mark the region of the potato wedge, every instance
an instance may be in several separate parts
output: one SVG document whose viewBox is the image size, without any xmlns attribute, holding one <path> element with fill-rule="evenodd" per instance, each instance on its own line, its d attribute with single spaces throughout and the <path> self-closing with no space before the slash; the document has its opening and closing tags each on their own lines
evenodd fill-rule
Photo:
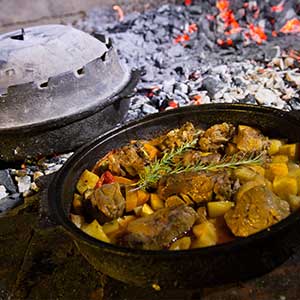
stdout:
<svg viewBox="0 0 300 300">
<path fill-rule="evenodd" d="M 110 239 L 107 236 L 103 230 L 102 226 L 99 224 L 97 220 L 95 220 L 91 223 L 86 225 L 84 225 L 80 228 L 87 234 L 95 238 L 104 242 L 110 243 Z"/>
<path fill-rule="evenodd" d="M 88 189 L 93 189 L 96 185 L 99 179 L 99 176 L 98 176 L 94 173 L 86 169 L 81 175 L 76 185 L 77 191 L 82 195 Z"/>
<path fill-rule="evenodd" d="M 223 215 L 230 209 L 234 206 L 234 202 L 228 201 L 218 201 L 214 202 L 209 202 L 207 205 L 208 210 L 208 214 L 210 218 L 215 218 Z"/>
</svg>

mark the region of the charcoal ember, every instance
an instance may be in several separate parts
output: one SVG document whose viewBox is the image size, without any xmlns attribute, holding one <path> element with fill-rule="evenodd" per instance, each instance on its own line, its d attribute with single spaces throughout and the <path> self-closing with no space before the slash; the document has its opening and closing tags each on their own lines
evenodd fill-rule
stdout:
<svg viewBox="0 0 300 300">
<path fill-rule="evenodd" d="M 176 83 L 175 86 L 175 94 L 176 92 L 177 91 L 178 91 L 184 94 L 188 94 L 189 90 L 189 88 L 187 84 L 179 82 L 180 83 Z"/>
<path fill-rule="evenodd" d="M 204 78 L 202 82 L 202 89 L 207 91 L 208 96 L 211 98 L 213 98 L 216 93 L 221 89 L 221 80 L 216 78 L 216 76 L 209 76 L 205 78 Z"/>
<path fill-rule="evenodd" d="M 265 48 L 264 46 L 264 55 L 265 61 L 269 61 L 280 56 L 281 54 L 281 50 L 279 46 L 278 45 L 276 46 L 270 46 L 272 45 L 268 46 L 268 44 Z"/>
<path fill-rule="evenodd" d="M 23 203 L 23 199 L 21 195 L 22 194 L 17 193 L 13 193 L 13 194 L 8 195 L 5 197 L 0 199 L 0 213 L 2 213 L 11 209 Z"/>
<path fill-rule="evenodd" d="M 4 169 L 6 170 L 0 170 L 0 185 L 3 185 L 6 189 L 7 191 L 11 193 L 15 193 L 16 191 L 16 187 L 10 174 L 8 169 Z"/>
<path fill-rule="evenodd" d="M 158 112 L 158 110 L 154 107 L 146 103 L 142 105 L 142 112 L 146 114 L 150 114 Z"/>
</svg>

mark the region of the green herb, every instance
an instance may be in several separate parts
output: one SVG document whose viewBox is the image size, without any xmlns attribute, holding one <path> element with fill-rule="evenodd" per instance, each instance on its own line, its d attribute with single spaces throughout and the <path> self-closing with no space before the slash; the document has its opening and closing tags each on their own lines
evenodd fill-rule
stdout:
<svg viewBox="0 0 300 300">
<path fill-rule="evenodd" d="M 185 172 L 213 171 L 227 168 L 234 169 L 240 166 L 246 165 L 250 165 L 261 164 L 263 161 L 263 154 L 246 156 L 247 155 L 242 156 L 234 155 L 230 157 L 224 156 L 222 160 L 217 163 L 204 164 L 203 162 L 199 161 L 197 164 L 184 166 L 181 162 L 177 163 L 174 163 L 174 158 L 181 155 L 188 150 L 192 149 L 195 145 L 197 140 L 195 140 L 190 143 L 186 143 L 179 147 L 168 152 L 165 152 L 161 159 L 157 160 L 145 167 L 143 172 L 139 175 L 140 179 L 135 185 L 139 189 L 146 189 L 155 185 L 164 175 L 177 174 Z"/>
</svg>

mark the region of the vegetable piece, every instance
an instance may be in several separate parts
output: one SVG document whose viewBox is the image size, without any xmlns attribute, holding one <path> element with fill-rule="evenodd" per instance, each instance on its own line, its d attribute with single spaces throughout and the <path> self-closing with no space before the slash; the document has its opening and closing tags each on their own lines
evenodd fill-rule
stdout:
<svg viewBox="0 0 300 300">
<path fill-rule="evenodd" d="M 132 215 L 127 215 L 129 216 L 124 216 L 117 219 L 118 222 L 121 227 L 125 228 L 129 225 L 128 224 L 134 220 L 136 220 L 136 217 Z"/>
<path fill-rule="evenodd" d="M 234 174 L 239 180 L 242 183 L 249 181 L 254 179 L 257 174 L 256 172 L 252 170 L 247 167 L 241 167 L 234 170 Z"/>
<path fill-rule="evenodd" d="M 150 203 L 153 210 L 155 211 L 159 209 L 164 208 L 164 201 L 161 199 L 160 198 L 157 194 L 153 193 L 151 193 L 150 196 Z"/>
<path fill-rule="evenodd" d="M 177 240 L 173 243 L 171 245 L 169 248 L 169 250 L 186 250 L 190 248 L 191 244 L 191 238 L 189 237 L 185 237 L 181 238 Z"/>
<path fill-rule="evenodd" d="M 96 185 L 100 177 L 86 169 L 81 175 L 77 183 L 76 187 L 78 191 L 81 195 L 88 189 L 93 189 Z"/>
<path fill-rule="evenodd" d="M 287 200 L 290 206 L 291 211 L 295 211 L 299 209 L 300 207 L 300 196 L 290 195 L 289 195 Z"/>
<path fill-rule="evenodd" d="M 146 203 L 142 206 L 141 216 L 144 217 L 148 216 L 154 213 L 154 212 L 150 206 Z"/>
<path fill-rule="evenodd" d="M 288 168 L 286 163 L 270 163 L 266 169 L 265 176 L 268 179 L 272 181 L 277 176 L 284 176 L 288 175 Z"/>
<path fill-rule="evenodd" d="M 285 176 L 278 176 L 277 178 L 276 176 L 273 182 L 273 191 L 281 198 L 288 201 L 289 195 L 296 195 L 298 191 L 298 186 L 297 179 L 293 177 Z"/>
<path fill-rule="evenodd" d="M 196 237 L 197 237 L 195 241 L 193 241 L 192 246 L 192 248 L 199 248 L 216 245 L 217 241 L 217 234 L 216 229 L 213 223 L 209 221 L 206 221 L 206 222 L 193 226 L 193 232 Z"/>
<path fill-rule="evenodd" d="M 145 203 L 149 200 L 150 194 L 145 191 L 141 190 L 138 190 L 137 193 L 137 205 L 140 206 L 138 205 L 143 205 Z"/>
<path fill-rule="evenodd" d="M 272 162 L 275 163 L 287 163 L 289 161 L 289 157 L 286 155 L 276 155 L 272 156 Z"/>
<path fill-rule="evenodd" d="M 83 216 L 74 214 L 70 214 L 71 221 L 79 228 L 81 228 L 84 223 L 84 219 Z"/>
<path fill-rule="evenodd" d="M 165 203 L 166 208 L 167 207 L 171 207 L 178 206 L 186 203 L 179 197 L 175 195 L 173 196 L 168 197 Z"/>
<path fill-rule="evenodd" d="M 265 170 L 262 166 L 256 165 L 250 165 L 249 168 L 256 173 L 262 176 L 265 176 Z"/>
<path fill-rule="evenodd" d="M 130 185 L 135 183 L 136 182 L 132 180 L 125 177 L 119 176 L 114 176 L 115 183 L 116 182 L 118 182 L 120 184 Z"/>
<path fill-rule="evenodd" d="M 148 143 L 144 143 L 143 145 L 144 149 L 147 153 L 150 160 L 154 160 L 157 156 L 159 152 L 159 150 L 154 146 Z"/>
<path fill-rule="evenodd" d="M 118 221 L 118 219 L 114 219 L 113 221 L 105 223 L 106 224 L 102 225 L 103 232 L 107 235 L 108 235 L 115 232 L 119 230 L 120 225 Z"/>
<path fill-rule="evenodd" d="M 282 141 L 281 141 L 277 139 L 271 139 L 269 140 L 270 144 L 268 151 L 268 154 L 271 155 L 277 154 L 279 150 L 282 145 Z"/>
<path fill-rule="evenodd" d="M 126 207 L 125 205 L 126 212 L 130 212 L 131 211 L 136 207 L 139 205 L 137 205 L 138 201 L 138 197 L 137 190 L 135 190 L 130 187 L 126 187 L 125 193 Z"/>
<path fill-rule="evenodd" d="M 278 154 L 283 154 L 288 156 L 290 160 L 297 161 L 299 158 L 299 144 L 284 144 L 286 145 L 282 145 L 279 149 Z"/>
<path fill-rule="evenodd" d="M 219 201 L 215 202 L 210 202 L 207 204 L 208 210 L 208 214 L 210 218 L 215 218 L 224 215 L 230 208 L 234 206 L 234 203 L 230 201 Z"/>
<path fill-rule="evenodd" d="M 92 223 L 85 225 L 84 225 L 80 228 L 87 234 L 95 238 L 104 242 L 110 243 L 110 239 L 107 236 L 103 230 L 102 226 L 96 221 L 98 220 L 94 220 Z"/>
</svg>

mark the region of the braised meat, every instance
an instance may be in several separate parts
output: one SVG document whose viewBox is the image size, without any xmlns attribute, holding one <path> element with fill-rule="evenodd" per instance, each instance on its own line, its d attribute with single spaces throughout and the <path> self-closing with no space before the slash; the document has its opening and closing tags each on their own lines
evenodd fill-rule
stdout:
<svg viewBox="0 0 300 300">
<path fill-rule="evenodd" d="M 243 125 L 239 125 L 241 126 L 238 126 L 238 131 L 236 136 L 234 137 L 233 141 L 236 145 L 237 149 L 243 152 L 259 152 L 267 148 L 268 144 L 268 139 L 262 135 L 260 131 L 257 129 L 247 126 Z"/>
<path fill-rule="evenodd" d="M 122 239 L 121 243 L 127 246 L 137 248 L 152 250 L 158 250 L 167 247 L 173 240 L 182 236 L 191 229 L 198 216 L 194 209 L 188 206 L 183 205 L 179 206 L 161 209 L 149 216 L 140 218 L 130 223 L 127 228 L 127 234 Z"/>
<path fill-rule="evenodd" d="M 193 201 L 197 203 L 204 202 L 212 200 L 214 193 L 217 194 L 216 199 L 230 199 L 232 190 L 230 181 L 228 173 L 224 172 L 220 173 L 207 173 L 188 172 L 184 173 L 174 174 L 168 176 L 164 176 L 159 182 L 158 189 L 158 194 L 162 199 L 166 199 L 173 195 L 185 194 L 189 196 Z"/>
<path fill-rule="evenodd" d="M 225 215 L 225 219 L 228 226 L 235 236 L 246 237 L 264 229 L 276 223 L 289 215 L 290 211 L 288 202 L 281 199 L 265 186 L 263 184 L 252 188 L 241 194 L 240 198 L 237 196 L 235 207 L 229 210 Z"/>
<path fill-rule="evenodd" d="M 97 209 L 99 214 L 98 219 L 107 221 L 112 220 L 119 217 L 123 214 L 125 207 L 125 200 L 121 193 L 119 183 L 112 183 L 110 184 L 105 184 L 99 188 L 95 189 L 91 195 L 89 199 L 91 203 L 92 207 Z"/>
<path fill-rule="evenodd" d="M 139 156 L 138 151 L 135 145 L 128 145 L 116 150 L 112 151 L 97 163 L 97 164 L 93 170 L 96 174 L 99 169 L 107 170 L 111 171 L 115 175 L 128 176 L 128 175 L 132 177 L 136 175 L 143 170 L 144 166 L 144 160 Z"/>
<path fill-rule="evenodd" d="M 181 145 L 188 142 L 192 142 L 196 136 L 197 135 L 201 134 L 202 130 L 196 130 L 191 122 L 186 122 L 181 128 L 177 128 L 170 131 L 166 134 L 152 140 L 151 144 L 155 146 L 162 151 L 166 149 L 174 149 L 172 148 L 183 146 Z"/>
<path fill-rule="evenodd" d="M 247 237 L 276 223 L 288 216 L 291 210 L 300 209 L 300 190 L 299 185 L 300 165 L 297 159 L 298 144 L 287 144 L 284 139 L 270 139 L 255 128 L 243 125 L 234 126 L 228 123 L 216 124 L 205 130 L 196 127 L 187 121 L 182 127 L 173 129 L 162 135 L 149 139 L 133 139 L 125 146 L 111 151 L 98 161 L 92 170 L 84 170 L 76 184 L 71 211 L 72 221 L 85 232 L 105 242 L 141 249 L 158 249 L 181 250 L 206 247 L 229 241 L 235 237 Z"/>
<path fill-rule="evenodd" d="M 227 123 L 224 123 L 220 124 L 214 125 L 206 130 L 204 134 L 200 139 L 199 141 L 199 145 L 201 150 L 206 152 L 213 151 L 224 148 L 224 144 L 230 140 L 233 137 L 235 129 L 233 125 Z"/>
<path fill-rule="evenodd" d="M 221 158 L 221 154 L 217 153 L 204 153 L 199 151 L 191 150 L 183 154 L 182 159 L 182 163 L 184 166 L 188 166 L 188 165 L 192 166 L 197 164 L 199 163 L 208 164 L 217 163 L 219 162 Z"/>
</svg>

